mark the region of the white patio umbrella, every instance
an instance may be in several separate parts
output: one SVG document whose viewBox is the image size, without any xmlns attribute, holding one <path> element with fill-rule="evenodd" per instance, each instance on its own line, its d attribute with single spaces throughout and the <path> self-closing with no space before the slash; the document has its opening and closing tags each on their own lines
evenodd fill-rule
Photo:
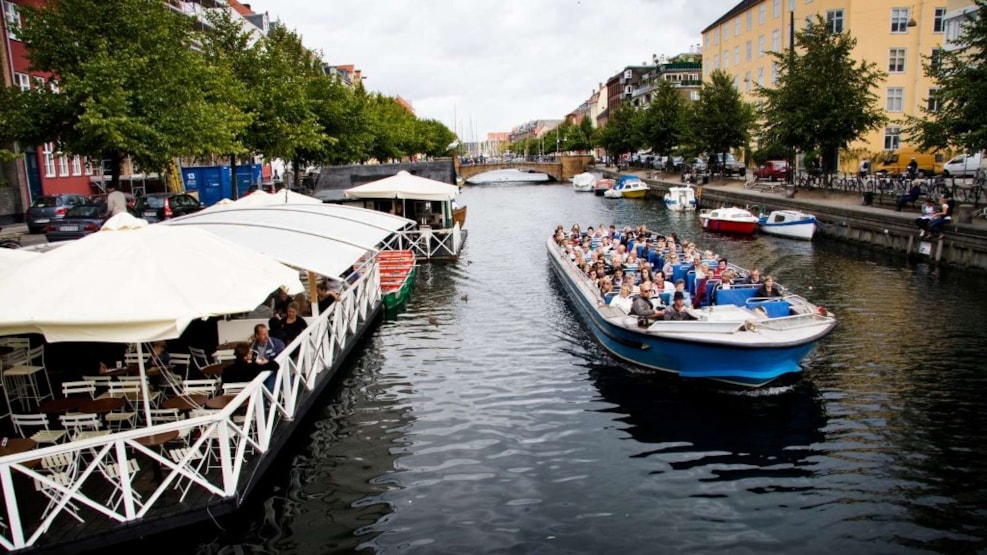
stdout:
<svg viewBox="0 0 987 555">
<path fill-rule="evenodd" d="M 26 261 L 0 274 L 0 335 L 41 332 L 49 342 L 82 341 L 137 343 L 177 338 L 192 320 L 252 310 L 274 290 L 283 287 L 293 294 L 303 290 L 297 271 L 272 259 L 203 230 L 191 227 L 152 225 L 124 213 L 111 218 L 101 231 Z M 145 414 L 150 423 L 150 411 L 145 390 Z M 141 355 L 140 370 L 143 379 L 144 367 Z"/>
<path fill-rule="evenodd" d="M 18 249 L 0 248 L 0 271 L 3 271 L 18 265 L 39 255 L 41 253 Z"/>
<path fill-rule="evenodd" d="M 256 191 L 249 195 L 243 197 L 234 202 L 234 206 L 266 206 L 282 204 L 322 204 L 321 200 L 286 189 L 282 189 L 272 194 L 262 191 Z"/>
</svg>

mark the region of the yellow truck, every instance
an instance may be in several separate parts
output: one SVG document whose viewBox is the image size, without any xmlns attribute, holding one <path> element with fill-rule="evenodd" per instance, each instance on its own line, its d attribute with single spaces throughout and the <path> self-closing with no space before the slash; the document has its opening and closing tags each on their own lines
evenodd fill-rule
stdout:
<svg viewBox="0 0 987 555">
<path fill-rule="evenodd" d="M 875 172 L 893 175 L 902 175 L 906 173 L 907 167 L 913 157 L 917 162 L 919 176 L 934 176 L 942 173 L 944 164 L 947 159 L 947 154 L 943 152 L 930 153 L 918 151 L 909 147 L 905 147 L 885 154 L 884 161 L 876 165 Z"/>
</svg>

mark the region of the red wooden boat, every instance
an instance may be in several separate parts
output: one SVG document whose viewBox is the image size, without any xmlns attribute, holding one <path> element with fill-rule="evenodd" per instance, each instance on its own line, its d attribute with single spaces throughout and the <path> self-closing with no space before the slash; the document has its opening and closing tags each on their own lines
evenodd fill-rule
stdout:
<svg viewBox="0 0 987 555">
<path fill-rule="evenodd" d="M 758 218 L 747 210 L 733 207 L 710 210 L 701 210 L 700 217 L 704 229 L 717 232 L 749 235 L 753 235 L 757 228 Z"/>
<path fill-rule="evenodd" d="M 614 184 L 614 180 L 610 179 L 601 179 L 596 182 L 594 188 L 594 192 L 596 196 L 603 196 L 606 191 L 613 188 Z"/>
</svg>

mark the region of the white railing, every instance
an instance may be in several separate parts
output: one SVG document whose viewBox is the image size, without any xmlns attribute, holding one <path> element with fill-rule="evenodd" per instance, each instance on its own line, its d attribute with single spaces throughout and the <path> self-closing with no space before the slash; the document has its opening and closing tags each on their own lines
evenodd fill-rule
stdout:
<svg viewBox="0 0 987 555">
<path fill-rule="evenodd" d="M 453 228 L 441 229 L 424 228 L 413 230 L 407 230 L 394 235 L 384 247 L 402 250 L 411 250 L 419 258 L 429 259 L 434 258 L 454 258 L 458 256 L 463 240 L 463 232 L 457 222 Z"/>
<path fill-rule="evenodd" d="M 57 519 L 89 521 L 95 519 L 126 525 L 150 515 L 159 505 L 172 508 L 176 500 L 197 489 L 221 498 L 236 496 L 246 477 L 244 466 L 266 455 L 280 421 L 294 419 L 302 401 L 350 342 L 357 340 L 354 334 L 381 303 L 378 265 L 372 264 L 329 310 L 317 317 L 278 357 L 279 368 L 271 391 L 263 384 L 272 372 L 261 373 L 223 409 L 183 420 L 74 441 L 0 458 L 0 485 L 7 508 L 0 515 L 0 546 L 9 551 L 33 547 Z M 167 451 L 145 446 L 138 441 L 150 435 L 175 432 L 186 441 L 167 445 Z M 42 460 L 64 463 L 53 469 L 43 469 Z M 160 469 L 160 481 L 151 478 L 156 466 Z M 130 466 L 131 459 L 150 467 Z"/>
</svg>

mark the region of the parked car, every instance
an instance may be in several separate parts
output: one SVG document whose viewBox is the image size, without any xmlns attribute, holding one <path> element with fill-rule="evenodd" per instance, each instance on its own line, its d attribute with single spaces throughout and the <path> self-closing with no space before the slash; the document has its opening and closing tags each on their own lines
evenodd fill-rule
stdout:
<svg viewBox="0 0 987 555">
<path fill-rule="evenodd" d="M 152 223 L 200 211 L 203 207 L 202 203 L 196 198 L 184 193 L 152 193 L 137 199 L 135 209 L 137 216 Z"/>
<path fill-rule="evenodd" d="M 99 230 L 107 218 L 106 206 L 94 203 L 71 207 L 63 218 L 49 224 L 45 228 L 46 239 L 50 242 L 73 240 L 86 236 Z"/>
<path fill-rule="evenodd" d="M 73 194 L 56 194 L 42 196 L 34 200 L 26 212 L 25 219 L 29 233 L 35 234 L 43 232 L 49 223 L 62 219 L 71 207 L 84 205 L 89 203 L 87 198 L 83 195 Z"/>
<path fill-rule="evenodd" d="M 707 165 L 705 161 L 701 158 L 695 157 L 697 158 L 692 158 L 687 161 L 689 167 L 693 172 L 698 173 L 705 173 L 707 169 Z"/>
<path fill-rule="evenodd" d="M 973 176 L 985 161 L 982 154 L 978 152 L 979 153 L 965 154 L 954 157 L 944 164 L 943 169 L 943 174 L 947 177 L 964 177 Z"/>
<path fill-rule="evenodd" d="M 105 208 L 107 200 L 107 194 L 103 193 L 104 194 L 94 194 L 89 197 L 91 203 L 101 205 Z M 127 208 L 129 212 L 134 213 L 136 201 L 134 196 L 128 192 L 123 192 L 126 199 Z"/>
<path fill-rule="evenodd" d="M 781 160 L 770 160 L 767 161 L 754 171 L 754 176 L 758 179 L 769 179 L 770 181 L 774 181 L 778 179 L 785 179 L 788 171 L 788 166 L 787 161 Z"/>
<path fill-rule="evenodd" d="M 736 159 L 731 153 L 721 153 L 715 156 L 716 168 L 714 169 L 714 173 L 720 173 L 725 176 L 731 176 L 733 175 L 744 176 L 746 172 L 746 168 L 744 164 Z"/>
</svg>

